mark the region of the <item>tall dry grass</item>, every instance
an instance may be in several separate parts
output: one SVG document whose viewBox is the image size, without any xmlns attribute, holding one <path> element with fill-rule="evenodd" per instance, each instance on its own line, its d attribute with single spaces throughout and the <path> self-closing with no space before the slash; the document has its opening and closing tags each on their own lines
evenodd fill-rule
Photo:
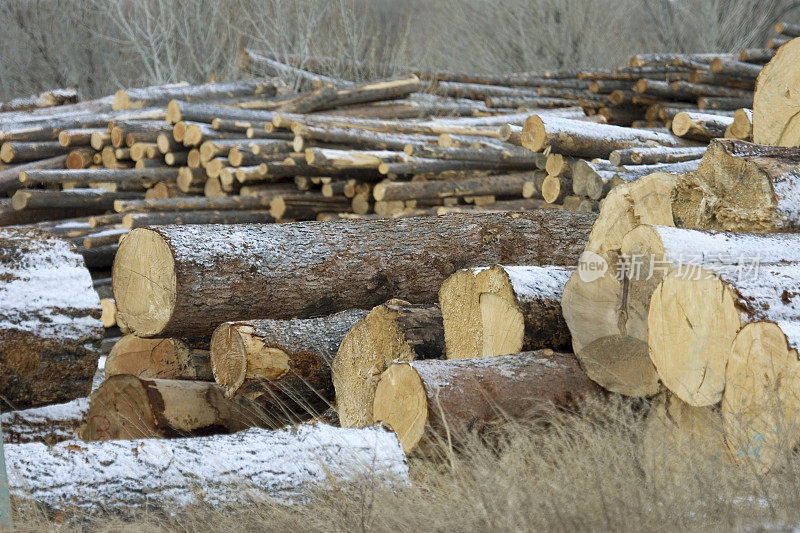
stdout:
<svg viewBox="0 0 800 533">
<path fill-rule="evenodd" d="M 205 507 L 187 509 L 174 514 L 157 509 L 136 512 L 131 516 L 56 515 L 64 525 L 52 526 L 54 517 L 42 512 L 28 510 L 17 520 L 21 530 L 96 531 L 387 531 L 568 531 L 783 530 L 800 526 L 800 457 L 793 453 L 783 456 L 777 468 L 768 475 L 757 475 L 753 469 L 723 461 L 707 461 L 696 445 L 666 448 L 669 457 L 654 474 L 643 466 L 641 447 L 647 410 L 644 404 L 613 397 L 607 401 L 587 405 L 579 412 L 566 414 L 539 426 L 507 424 L 490 438 L 473 436 L 458 454 L 440 442 L 439 457 L 411 460 L 412 485 L 395 490 L 380 486 L 374 479 L 332 483 L 319 487 L 309 487 L 306 502 L 289 506 L 266 501 L 223 511 Z"/>
</svg>

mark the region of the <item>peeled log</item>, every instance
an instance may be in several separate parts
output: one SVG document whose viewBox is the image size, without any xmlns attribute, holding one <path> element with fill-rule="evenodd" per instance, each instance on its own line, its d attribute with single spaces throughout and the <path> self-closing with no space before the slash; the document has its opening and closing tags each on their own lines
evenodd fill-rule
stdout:
<svg viewBox="0 0 800 533">
<path fill-rule="evenodd" d="M 113 270 L 113 288 L 119 316 L 138 336 L 208 336 L 221 321 L 250 316 L 282 318 L 317 316 L 354 308 L 368 308 L 394 296 L 418 302 L 434 302 L 441 283 L 457 269 L 494 263 L 575 265 L 595 215 L 549 210 L 520 213 L 483 213 L 368 221 L 222 226 L 169 226 L 135 229 L 120 243 Z"/>
<path fill-rule="evenodd" d="M 420 361 L 393 364 L 381 376 L 375 395 L 373 414 L 376 421 L 382 422 L 392 428 L 398 435 L 405 452 L 425 454 L 427 445 L 442 441 L 457 445 L 471 432 L 481 432 L 508 421 L 530 421 L 553 412 L 553 407 L 573 407 L 582 397 L 599 393 L 600 389 L 587 378 L 574 356 L 547 351 L 543 352 L 529 352 L 501 357 L 458 360 Z"/>
<path fill-rule="evenodd" d="M 506 355 L 543 348 L 562 349 L 570 345 L 569 331 L 561 313 L 561 294 L 571 272 L 567 267 L 505 266 L 498 265 L 488 269 L 476 268 L 459 271 L 447 279 L 440 290 L 439 296 L 444 324 L 448 359 Z"/>
<path fill-rule="evenodd" d="M 367 315 L 367 310 L 350 310 L 327 317 L 304 319 L 282 320 L 265 319 L 223 323 L 215 331 L 211 341 L 211 362 L 216 382 L 225 389 L 226 395 L 231 396 L 247 383 L 245 390 L 272 389 L 286 397 L 287 401 L 321 412 L 327 408 L 334 398 L 331 376 L 331 364 L 343 338 L 355 323 Z"/>
<path fill-rule="evenodd" d="M 96 368 L 103 331 L 99 298 L 93 287 L 91 278 L 82 258 L 72 250 L 68 242 L 39 230 L 3 228 L 0 232 L 0 390 L 4 401 L 1 410 L 16 409 L 67 401 L 88 395 Z"/>
<path fill-rule="evenodd" d="M 526 148 L 539 152 L 549 147 L 552 151 L 579 157 L 592 158 L 607 158 L 613 150 L 649 146 L 693 146 L 691 142 L 669 134 L 652 131 L 600 124 L 592 124 L 582 121 L 545 116 L 532 115 L 525 122 L 522 134 L 522 145 Z"/>
<path fill-rule="evenodd" d="M 208 340 L 199 343 L 170 338 L 162 339 L 146 339 L 128 334 L 115 343 L 105 362 L 105 372 L 108 377 L 120 374 L 128 374 L 143 378 L 177 379 L 213 381 L 208 344 Z"/>
<path fill-rule="evenodd" d="M 381 374 L 394 361 L 408 361 L 431 358 L 439 359 L 445 357 L 445 339 L 441 313 L 437 305 L 414 305 L 401 300 L 393 299 L 371 310 L 365 318 L 356 323 L 343 339 L 332 364 L 333 378 L 340 424 L 344 427 L 361 427 L 373 424 L 372 407 L 376 387 Z"/>
<path fill-rule="evenodd" d="M 759 144 L 781 146 L 800 146 L 800 93 L 797 89 L 800 84 L 800 39 L 794 39 L 779 48 L 770 62 L 763 68 L 758 76 L 753 103 L 753 141 Z"/>
<path fill-rule="evenodd" d="M 344 429 L 318 424 L 278 431 L 254 429 L 234 435 L 221 435 L 189 439 L 104 442 L 64 442 L 52 447 L 39 443 L 5 445 L 5 450 L 10 490 L 16 499 L 33 501 L 51 508 L 70 510 L 77 508 L 103 510 L 114 509 L 117 513 L 146 508 L 176 511 L 187 505 L 207 505 L 239 508 L 271 498 L 292 503 L 312 485 L 329 481 L 331 477 L 349 480 L 363 475 L 383 483 L 406 483 L 408 472 L 404 455 L 395 435 L 379 428 Z"/>
<path fill-rule="evenodd" d="M 800 440 L 800 411 L 797 406 L 800 395 L 800 365 L 798 361 L 796 324 L 780 326 L 771 322 L 759 322 L 746 325 L 735 337 L 726 371 L 726 385 L 722 400 L 722 413 L 726 439 L 730 451 L 738 461 L 760 473 L 767 473 L 780 458 L 787 459 Z"/>
</svg>

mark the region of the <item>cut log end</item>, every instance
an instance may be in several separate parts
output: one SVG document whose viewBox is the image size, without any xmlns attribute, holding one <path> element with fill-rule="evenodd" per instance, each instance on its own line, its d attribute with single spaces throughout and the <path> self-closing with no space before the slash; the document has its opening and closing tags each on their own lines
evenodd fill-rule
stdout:
<svg viewBox="0 0 800 533">
<path fill-rule="evenodd" d="M 780 457 L 794 449 L 800 439 L 800 409 L 797 402 L 800 397 L 800 365 L 796 350 L 791 349 L 783 332 L 777 324 L 768 322 L 757 322 L 746 325 L 735 338 L 726 372 L 726 386 L 722 401 L 722 412 L 726 441 L 731 452 L 738 461 L 752 467 L 762 474 L 769 471 Z"/>
<path fill-rule="evenodd" d="M 741 325 L 739 315 L 729 288 L 715 276 L 698 268 L 696 274 L 685 269 L 677 269 L 671 272 L 654 292 L 650 304 L 648 317 L 649 347 L 650 356 L 664 384 L 683 401 L 692 406 L 714 405 L 721 400 L 725 382 L 725 371 L 732 342 Z"/>
<path fill-rule="evenodd" d="M 753 102 L 753 138 L 755 143 L 779 146 L 800 146 L 800 116 L 797 112 L 800 102 L 800 92 L 794 90 L 800 83 L 800 69 L 796 68 L 800 61 L 800 38 L 796 38 L 780 47 L 773 58 L 761 71 L 758 77 Z"/>
<path fill-rule="evenodd" d="M 121 374 L 105 381 L 102 387 L 96 390 L 92 395 L 89 411 L 85 423 L 78 431 L 80 438 L 86 441 L 123 439 L 153 438 L 159 436 L 156 426 L 156 420 L 147 397 L 147 392 L 141 381 L 136 376 Z"/>
<path fill-rule="evenodd" d="M 427 396 L 421 378 L 411 365 L 405 364 L 394 364 L 382 376 L 375 392 L 373 407 L 373 417 L 388 426 L 397 434 L 404 451 L 407 453 L 417 447 L 425 434 L 425 425 L 428 418 Z"/>
<path fill-rule="evenodd" d="M 125 323 L 138 335 L 144 337 L 157 335 L 161 331 L 171 318 L 176 299 L 176 286 L 175 265 L 171 249 L 158 232 L 142 228 L 133 230 L 120 244 L 113 267 L 113 288 L 119 317 Z"/>
<path fill-rule="evenodd" d="M 579 358 L 588 377 L 608 390 L 620 394 L 633 397 L 649 397 L 659 393 L 659 381 L 658 376 L 653 365 L 647 357 L 648 344 L 636 338 L 624 335 L 613 335 L 600 338 L 582 348 Z"/>
</svg>

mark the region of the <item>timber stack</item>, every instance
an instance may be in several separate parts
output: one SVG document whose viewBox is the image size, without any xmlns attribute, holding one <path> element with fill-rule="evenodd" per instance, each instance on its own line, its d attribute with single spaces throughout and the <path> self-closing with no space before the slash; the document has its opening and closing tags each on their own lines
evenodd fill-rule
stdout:
<svg viewBox="0 0 800 533">
<path fill-rule="evenodd" d="M 106 334 L 105 380 L 93 390 L 77 430 L 74 416 L 61 423 L 57 441 L 76 431 L 87 447 L 77 457 L 54 450 L 51 464 L 63 469 L 111 452 L 128 461 L 150 439 L 168 439 L 177 454 L 205 447 L 249 454 L 248 434 L 283 444 L 282 428 L 295 424 L 340 425 L 355 455 L 364 453 L 363 439 L 388 439 L 375 423 L 396 432 L 382 458 L 397 466 L 405 455 L 439 454 L 442 443 L 456 451 L 475 434 L 488 438 L 507 422 L 548 422 L 612 393 L 640 398 L 649 411 L 641 463 L 656 482 L 682 468 L 678 454 L 684 446 L 698 447 L 711 458 L 767 472 L 800 442 L 800 313 L 795 286 L 800 273 L 800 124 L 789 110 L 800 107 L 797 93 L 786 90 L 800 73 L 800 38 L 767 53 L 639 55 L 623 69 L 486 76 L 415 72 L 366 85 L 333 78 L 319 65 L 245 50 L 243 69 L 296 79 L 297 93 L 276 81 L 174 85 L 124 91 L 102 100 L 46 108 L 6 129 L 0 156 L 19 164 L 0 183 L 12 196 L 1 216 L 16 227 L 0 230 L 0 285 L 15 306 L 0 310 L 0 352 L 7 375 L 0 392 L 25 407 L 85 396 Z M 31 287 L 53 288 L 56 275 L 70 278 L 70 302 L 45 294 L 25 299 Z M 800 36 L 800 27 L 778 24 L 779 33 Z M 153 465 L 138 466 L 134 473 L 143 484 Z M 89 252 L 96 247 L 112 250 L 97 263 Z"/>
</svg>

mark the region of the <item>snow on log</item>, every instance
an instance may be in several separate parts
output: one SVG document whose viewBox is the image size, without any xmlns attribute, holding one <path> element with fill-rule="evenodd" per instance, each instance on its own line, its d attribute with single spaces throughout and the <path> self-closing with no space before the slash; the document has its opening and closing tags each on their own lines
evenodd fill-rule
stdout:
<svg viewBox="0 0 800 533">
<path fill-rule="evenodd" d="M 573 406 L 581 397 L 599 392 L 600 388 L 587 378 L 574 356 L 545 350 L 498 357 L 446 360 L 417 361 L 393 364 L 382 374 L 375 393 L 373 416 L 375 420 L 386 424 L 396 432 L 406 453 L 426 453 L 426 445 L 439 439 L 456 444 L 470 432 L 481 431 L 509 420 L 525 421 L 535 419 L 557 406 Z"/>
<path fill-rule="evenodd" d="M 448 358 L 462 358 L 498 356 L 545 348 L 559 350 L 570 346 L 570 334 L 561 312 L 561 297 L 563 288 L 571 273 L 569 268 L 550 266 L 507 266 L 497 265 L 490 268 L 465 269 L 454 274 L 445 281 L 439 293 Z"/>
<path fill-rule="evenodd" d="M 10 488 L 13 496 L 57 509 L 73 508 L 122 511 L 135 507 L 156 506 L 160 509 L 176 510 L 184 506 L 204 503 L 223 508 L 273 499 L 288 503 L 302 499 L 307 489 L 334 479 L 352 482 L 367 478 L 382 484 L 404 484 L 408 482 L 408 469 L 402 449 L 393 433 L 379 428 L 345 429 L 319 424 L 274 431 L 254 429 L 235 434 L 171 440 L 130 440 L 86 443 L 78 441 L 63 442 L 51 447 L 40 443 L 12 444 L 4 446 Z"/>
<path fill-rule="evenodd" d="M 632 266 L 629 270 L 629 307 L 637 308 L 647 321 L 646 340 L 650 357 L 662 382 L 683 401 L 694 406 L 714 405 L 720 401 L 726 385 L 726 368 L 736 334 L 744 324 L 769 320 L 781 328 L 791 349 L 800 346 L 800 329 L 795 325 L 800 316 L 800 308 L 796 303 L 796 281 L 800 275 L 800 236 L 793 234 L 765 234 L 719 233 L 655 226 L 642 225 L 629 233 L 623 241 L 622 253 L 630 259 Z"/>
<path fill-rule="evenodd" d="M 67 401 L 88 395 L 97 366 L 100 344 L 104 336 L 99 298 L 93 287 L 90 275 L 81 256 L 72 250 L 68 242 L 43 231 L 2 228 L 0 232 L 0 377 L 0 393 L 4 399 L 2 410 L 17 409 Z"/>
<path fill-rule="evenodd" d="M 481 213 L 383 220 L 223 226 L 171 226 L 135 229 L 120 244 L 113 270 L 113 286 L 119 319 L 139 336 L 209 336 L 219 323 L 256 316 L 284 319 L 324 315 L 348 309 L 369 308 L 395 296 L 419 303 L 434 302 L 441 283 L 457 269 L 495 263 L 575 265 L 596 215 L 557 210 L 516 213 Z"/>
<path fill-rule="evenodd" d="M 66 440 L 75 440 L 77 436 L 77 430 L 83 422 L 89 407 L 89 398 L 79 398 L 69 402 L 3 413 L 1 417 L 2 422 L 3 442 L 15 444 L 33 442 L 40 442 L 50 445 Z"/>
<path fill-rule="evenodd" d="M 398 299 L 393 299 L 372 309 L 367 316 L 355 324 L 343 339 L 332 364 L 333 380 L 340 423 L 344 427 L 363 427 L 373 424 L 372 407 L 376 387 L 381 374 L 393 361 L 412 361 L 417 359 L 440 358 L 445 357 L 445 342 L 441 311 L 437 305 L 425 304 L 414 304 Z"/>
<path fill-rule="evenodd" d="M 706 229 L 721 229 L 733 231 L 793 231 L 800 227 L 800 148 L 789 148 L 757 145 L 734 139 L 715 139 L 711 143 L 695 175 L 696 183 L 685 184 L 681 187 L 685 192 L 678 195 L 674 210 L 680 213 L 685 225 Z"/>
</svg>

